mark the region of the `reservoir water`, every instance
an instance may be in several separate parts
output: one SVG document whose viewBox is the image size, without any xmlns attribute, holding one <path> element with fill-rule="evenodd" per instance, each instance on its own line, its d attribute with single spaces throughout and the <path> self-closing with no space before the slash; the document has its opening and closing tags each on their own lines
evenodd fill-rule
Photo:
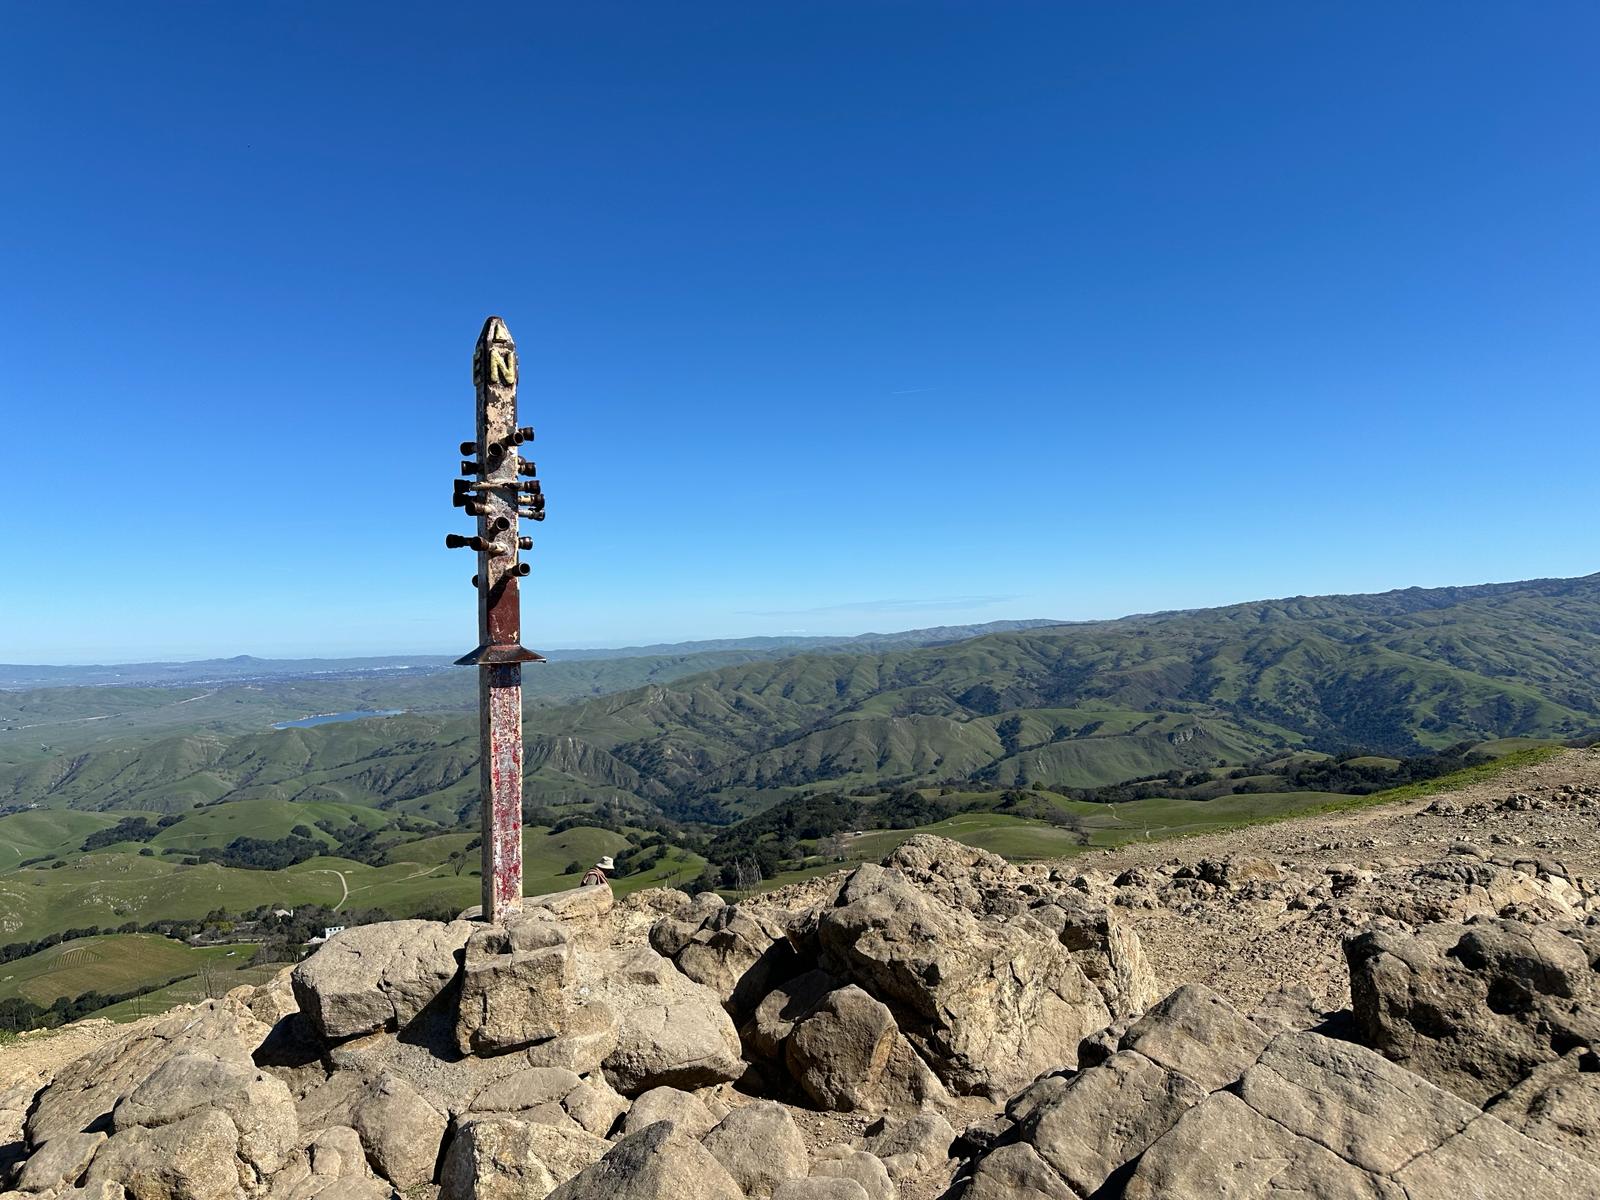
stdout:
<svg viewBox="0 0 1600 1200">
<path fill-rule="evenodd" d="M 294 728 L 308 728 L 328 724 L 361 719 L 401 715 L 407 710 L 360 710 L 346 712 L 312 715 L 301 719 L 273 724 L 272 729 L 279 730 Z"/>
</svg>

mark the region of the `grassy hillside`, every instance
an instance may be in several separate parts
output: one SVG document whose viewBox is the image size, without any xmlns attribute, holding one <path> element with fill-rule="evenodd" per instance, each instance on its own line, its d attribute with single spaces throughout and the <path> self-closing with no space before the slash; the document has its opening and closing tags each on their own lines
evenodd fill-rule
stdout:
<svg viewBox="0 0 1600 1200">
<path fill-rule="evenodd" d="M 0 1001 L 16 995 L 46 1008 L 60 996 L 73 997 L 93 991 L 111 996 L 188 977 L 213 968 L 226 969 L 249 962 L 255 946 L 195 947 L 157 935 L 134 934 L 92 937 L 70 940 L 29 956 L 0 965 Z"/>
</svg>

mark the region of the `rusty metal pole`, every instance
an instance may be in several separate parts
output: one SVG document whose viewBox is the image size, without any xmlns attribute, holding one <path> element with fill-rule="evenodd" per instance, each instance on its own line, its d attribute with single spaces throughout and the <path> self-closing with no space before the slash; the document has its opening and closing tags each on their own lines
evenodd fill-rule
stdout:
<svg viewBox="0 0 1600 1200">
<path fill-rule="evenodd" d="M 463 480 L 457 481 L 454 503 L 478 518 L 476 537 L 448 536 L 447 547 L 470 547 L 478 552 L 478 571 L 473 581 L 478 593 L 479 646 L 457 663 L 478 666 L 480 706 L 483 918 L 493 923 L 519 908 L 522 901 L 522 732 L 521 663 L 544 660 L 521 645 L 519 579 L 529 569 L 518 561 L 518 551 L 532 546 L 518 534 L 519 515 L 542 521 L 544 500 L 538 483 L 519 478 L 534 475 L 533 465 L 520 457 L 516 448 L 533 437 L 533 430 L 517 425 L 516 401 L 518 366 L 515 344 L 504 322 L 494 315 L 486 321 L 473 353 L 473 372 L 477 414 L 475 442 L 462 444 L 462 452 L 476 454 L 476 460 L 462 462 Z"/>
</svg>

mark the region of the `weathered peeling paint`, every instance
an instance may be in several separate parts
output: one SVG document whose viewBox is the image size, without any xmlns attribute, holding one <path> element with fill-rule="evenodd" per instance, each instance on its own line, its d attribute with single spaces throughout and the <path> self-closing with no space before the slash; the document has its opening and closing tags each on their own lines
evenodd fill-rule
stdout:
<svg viewBox="0 0 1600 1200">
<path fill-rule="evenodd" d="M 477 477 L 473 484 L 478 516 L 478 574 L 479 648 L 462 661 L 474 662 L 480 671 L 480 700 L 483 915 L 495 922 L 522 905 L 522 734 L 521 661 L 539 661 L 539 656 L 521 647 L 520 600 L 518 579 L 519 457 L 513 448 L 523 440 L 516 424 L 518 363 L 514 341 L 500 317 L 487 319 L 474 350 L 473 371 L 477 411 Z"/>
</svg>

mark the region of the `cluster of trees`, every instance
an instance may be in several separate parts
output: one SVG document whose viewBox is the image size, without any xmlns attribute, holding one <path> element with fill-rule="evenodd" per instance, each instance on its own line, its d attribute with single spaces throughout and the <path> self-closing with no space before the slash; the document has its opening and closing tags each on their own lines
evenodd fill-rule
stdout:
<svg viewBox="0 0 1600 1200">
<path fill-rule="evenodd" d="M 182 814 L 169 814 L 154 822 L 143 816 L 124 818 L 111 827 L 96 831 L 87 836 L 81 846 L 82 852 L 89 852 L 122 842 L 149 842 L 162 830 L 182 820 Z"/>
<path fill-rule="evenodd" d="M 1347 753 L 1334 759 L 1299 764 L 1286 773 L 1285 781 L 1294 790 L 1324 791 L 1351 794 L 1365 794 L 1440 777 L 1489 760 L 1491 756 L 1472 750 L 1472 742 L 1462 742 L 1435 753 L 1408 757 L 1392 765 L 1380 762 L 1370 763 L 1355 761 L 1368 756 L 1360 752 Z"/>
<path fill-rule="evenodd" d="M 0 1001 L 0 1031 L 13 1032 L 44 1028 L 50 1028 L 81 1019 L 103 1008 L 156 991 L 166 984 L 151 984 L 126 992 L 107 994 L 92 990 L 75 997 L 58 997 L 50 1006 L 41 1006 L 22 997 L 11 997 Z"/>
<path fill-rule="evenodd" d="M 192 866 L 202 862 L 215 862 L 228 867 L 258 870 L 280 870 L 328 853 L 327 847 L 304 825 L 295 827 L 288 836 L 275 839 L 248 837 L 235 838 L 224 847 L 205 847 L 192 850 L 184 862 Z"/>
</svg>

